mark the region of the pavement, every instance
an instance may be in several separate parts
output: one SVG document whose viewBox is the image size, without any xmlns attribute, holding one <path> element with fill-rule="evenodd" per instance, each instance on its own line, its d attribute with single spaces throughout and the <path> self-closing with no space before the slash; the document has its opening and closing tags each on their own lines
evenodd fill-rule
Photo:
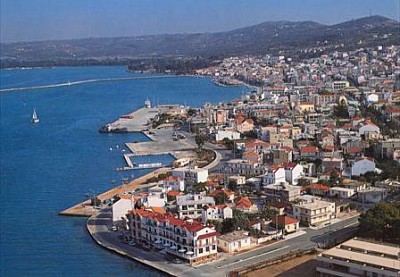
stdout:
<svg viewBox="0 0 400 277">
<path fill-rule="evenodd" d="M 231 271 L 247 267 L 251 265 L 281 256 L 293 251 L 306 250 L 318 247 L 324 244 L 352 236 L 358 225 L 358 215 L 347 218 L 316 230 L 308 229 L 302 229 L 301 233 L 289 235 L 284 239 L 255 249 L 251 251 L 231 256 L 223 255 L 221 259 L 210 263 L 193 267 L 186 264 L 175 264 L 165 259 L 163 254 L 156 251 L 146 251 L 136 246 L 131 246 L 122 241 L 120 232 L 110 232 L 111 220 L 111 211 L 104 211 L 88 219 L 87 226 L 88 230 L 97 243 L 106 248 L 168 274 L 176 276 L 211 276 L 216 277 L 221 276 L 225 276 Z"/>
</svg>

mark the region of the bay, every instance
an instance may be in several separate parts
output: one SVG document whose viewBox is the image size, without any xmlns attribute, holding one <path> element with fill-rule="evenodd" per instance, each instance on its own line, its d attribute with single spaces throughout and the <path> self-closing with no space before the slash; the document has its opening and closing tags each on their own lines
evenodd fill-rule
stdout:
<svg viewBox="0 0 400 277">
<path fill-rule="evenodd" d="M 158 276 L 158 272 L 105 250 L 96 245 L 87 232 L 85 226 L 86 219 L 59 216 L 58 212 L 83 200 L 90 194 L 102 192 L 120 184 L 122 179 L 140 176 L 150 171 L 143 170 L 132 172 L 117 172 L 115 168 L 124 166 L 122 151 L 125 142 L 148 140 L 143 134 L 101 134 L 97 131 L 99 127 L 121 115 L 142 107 L 146 99 L 161 104 L 185 104 L 195 107 L 201 106 L 206 102 L 217 103 L 239 97 L 247 89 L 242 87 L 216 87 L 209 78 L 185 77 L 178 76 L 173 78 L 111 81 L 103 81 L 38 90 L 31 90 L 0 94 L 1 119 L 0 124 L 0 172 L 1 176 L 0 196 L 2 207 L 0 222 L 1 234 L 0 239 L 1 245 L 0 250 L 1 276 L 107 276 L 111 275 Z M 0 71 L 0 89 L 33 86 L 48 85 L 92 79 L 115 78 L 150 75 L 127 73 L 124 67 L 59 67 L 55 68 L 16 69 Z M 34 107 L 39 115 L 40 123 L 32 125 L 31 117 Z M 164 162 L 168 162 L 169 156 L 158 157 Z"/>
</svg>

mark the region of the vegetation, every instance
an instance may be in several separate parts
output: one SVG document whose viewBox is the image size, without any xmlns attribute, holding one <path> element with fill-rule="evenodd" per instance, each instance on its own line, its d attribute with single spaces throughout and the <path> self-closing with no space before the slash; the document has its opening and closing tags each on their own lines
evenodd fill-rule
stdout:
<svg viewBox="0 0 400 277">
<path fill-rule="evenodd" d="M 346 104 L 342 104 L 335 106 L 333 111 L 333 115 L 337 118 L 349 118 L 348 107 Z"/>
<path fill-rule="evenodd" d="M 203 134 L 199 134 L 195 136 L 195 143 L 196 143 L 198 147 L 198 150 L 200 153 L 205 142 L 205 136 Z"/>
<path fill-rule="evenodd" d="M 392 242 L 400 242 L 400 201 L 393 203 L 380 203 L 374 208 L 369 210 L 365 213 L 361 215 L 359 219 L 360 225 L 360 236 L 366 237 Z"/>
</svg>

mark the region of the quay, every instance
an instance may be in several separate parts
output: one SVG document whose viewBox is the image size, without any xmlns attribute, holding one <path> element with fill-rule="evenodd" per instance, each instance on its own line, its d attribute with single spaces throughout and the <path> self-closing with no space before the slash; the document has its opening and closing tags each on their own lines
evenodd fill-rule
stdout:
<svg viewBox="0 0 400 277">
<path fill-rule="evenodd" d="M 153 178 L 151 177 L 156 177 L 160 174 L 169 172 L 172 170 L 169 168 L 160 168 L 150 173 L 145 175 L 144 175 L 128 183 L 111 189 L 96 196 L 102 201 L 113 197 L 118 194 L 122 194 L 126 192 L 134 190 L 140 187 L 146 183 L 148 179 Z M 59 213 L 60 215 L 71 216 L 79 216 L 88 217 L 98 213 L 98 210 L 91 205 L 90 199 L 84 201 L 64 210 Z"/>
<path fill-rule="evenodd" d="M 149 129 L 151 120 L 159 114 L 159 108 L 141 108 L 128 114 L 120 116 L 117 120 L 111 123 L 107 124 L 100 129 L 100 132 L 143 132 Z"/>
</svg>

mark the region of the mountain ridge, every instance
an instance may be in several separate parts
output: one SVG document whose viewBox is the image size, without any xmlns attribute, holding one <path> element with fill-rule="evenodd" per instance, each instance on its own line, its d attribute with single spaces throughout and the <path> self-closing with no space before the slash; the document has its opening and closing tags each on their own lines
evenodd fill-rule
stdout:
<svg viewBox="0 0 400 277">
<path fill-rule="evenodd" d="M 293 51 L 321 46 L 322 41 L 326 47 L 333 47 L 338 45 L 345 44 L 345 48 L 357 46 L 368 46 L 398 44 L 400 37 L 400 25 L 398 21 L 381 16 L 370 16 L 330 25 L 321 24 L 313 21 L 269 21 L 228 31 L 211 33 L 172 34 L 100 38 L 89 38 L 79 39 L 5 43 L 0 43 L 1 51 L 0 57 L 2 67 L 12 63 L 17 64 L 22 62 L 49 61 L 57 62 L 78 60 L 105 60 L 116 59 L 121 61 L 128 59 L 164 58 L 192 57 L 196 56 L 223 57 L 234 55 L 256 55 L 269 53 L 273 54 L 282 51 Z"/>
</svg>

